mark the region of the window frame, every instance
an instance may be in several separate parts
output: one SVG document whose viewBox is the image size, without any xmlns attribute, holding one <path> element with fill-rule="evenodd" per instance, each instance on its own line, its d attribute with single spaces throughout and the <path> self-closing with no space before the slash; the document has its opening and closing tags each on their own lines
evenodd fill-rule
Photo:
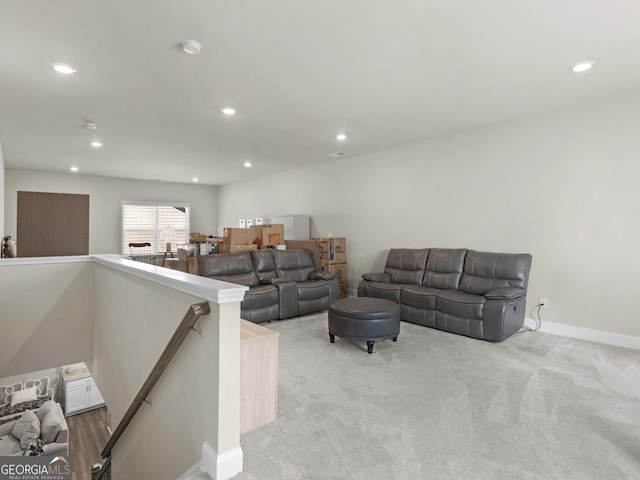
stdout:
<svg viewBox="0 0 640 480">
<path fill-rule="evenodd" d="M 191 203 L 179 202 L 151 201 L 144 201 L 122 200 L 120 209 L 121 213 L 120 223 L 121 231 L 120 246 L 122 255 L 129 255 L 128 247 L 125 244 L 125 227 L 124 223 L 125 211 L 125 206 L 167 207 L 180 208 L 185 208 L 185 242 L 189 242 L 188 238 L 190 229 Z M 154 244 L 157 255 L 165 252 L 160 250 L 162 245 L 161 238 L 161 233 L 162 228 L 157 224 L 158 220 L 156 213 L 154 216 Z M 177 252 L 176 245 L 180 242 L 172 241 L 172 252 Z"/>
</svg>

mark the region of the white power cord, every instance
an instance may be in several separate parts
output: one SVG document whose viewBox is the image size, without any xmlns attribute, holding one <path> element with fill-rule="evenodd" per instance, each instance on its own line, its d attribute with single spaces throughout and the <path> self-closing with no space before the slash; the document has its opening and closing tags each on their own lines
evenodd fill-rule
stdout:
<svg viewBox="0 0 640 480">
<path fill-rule="evenodd" d="M 530 332 L 534 332 L 540 329 L 542 320 L 541 321 L 540 311 L 542 307 L 542 304 L 538 304 L 537 306 L 536 313 L 536 317 L 538 318 L 534 318 L 536 324 L 534 328 L 532 328 L 526 325 L 522 325 L 524 326 L 516 333 Z"/>
</svg>

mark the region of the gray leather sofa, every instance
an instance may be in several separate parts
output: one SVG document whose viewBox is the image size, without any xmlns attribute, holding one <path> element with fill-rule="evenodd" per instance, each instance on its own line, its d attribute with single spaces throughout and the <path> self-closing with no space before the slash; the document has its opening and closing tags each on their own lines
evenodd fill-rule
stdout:
<svg viewBox="0 0 640 480">
<path fill-rule="evenodd" d="M 257 323 L 267 321 L 290 318 L 328 309 L 331 302 L 339 298 L 339 283 L 334 274 L 317 270 L 312 254 L 306 249 L 279 250 L 273 249 L 265 249 L 239 253 L 205 255 L 198 258 L 199 275 L 223 281 L 244 285 L 249 287 L 241 304 L 241 318 Z"/>
<path fill-rule="evenodd" d="M 493 253 L 462 249 L 425 248 L 421 249 L 390 249 L 383 272 L 364 274 L 358 288 L 358 296 L 389 299 L 401 305 L 401 320 L 493 342 L 500 342 L 517 332 L 524 322 L 527 286 L 532 257 L 528 254 Z"/>
</svg>

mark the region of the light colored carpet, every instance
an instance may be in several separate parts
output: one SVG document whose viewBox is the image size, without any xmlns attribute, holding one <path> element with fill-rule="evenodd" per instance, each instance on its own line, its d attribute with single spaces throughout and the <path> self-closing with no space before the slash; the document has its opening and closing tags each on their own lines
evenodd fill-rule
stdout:
<svg viewBox="0 0 640 480">
<path fill-rule="evenodd" d="M 336 338 L 336 344 L 330 344 L 327 331 L 327 313 L 265 324 L 280 333 L 278 420 L 240 437 L 244 455 L 244 471 L 236 480 L 305 479 L 640 479 L 640 352 L 538 332 L 518 334 L 498 345 L 403 322 L 398 342 L 376 342 L 373 355 L 366 354 L 366 344 Z"/>
</svg>

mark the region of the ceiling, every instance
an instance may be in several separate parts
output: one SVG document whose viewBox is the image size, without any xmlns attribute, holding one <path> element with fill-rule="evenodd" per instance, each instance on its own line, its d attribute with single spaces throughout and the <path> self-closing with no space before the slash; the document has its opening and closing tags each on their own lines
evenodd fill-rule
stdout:
<svg viewBox="0 0 640 480">
<path fill-rule="evenodd" d="M 335 153 L 345 153 L 342 159 L 431 137 L 627 94 L 640 90 L 640 3 L 636 0 L 321 0 L 153 0 L 0 0 L 0 138 L 6 167 L 68 173 L 73 165 L 83 174 L 190 183 L 195 176 L 201 184 L 221 185 L 336 160 Z M 202 43 L 200 55 L 185 54 L 179 44 L 187 38 Z M 581 60 L 596 60 L 594 69 L 578 76 L 569 67 Z M 70 76 L 57 73 L 50 66 L 57 61 L 73 65 L 78 71 Z M 231 105 L 238 113 L 227 117 L 219 109 Z M 101 149 L 89 146 L 94 138 L 105 142 Z M 337 132 L 349 135 L 343 142 L 335 138 Z M 86 122 L 97 123 L 97 130 L 87 129 Z M 249 159 L 252 168 L 242 166 Z"/>
</svg>

